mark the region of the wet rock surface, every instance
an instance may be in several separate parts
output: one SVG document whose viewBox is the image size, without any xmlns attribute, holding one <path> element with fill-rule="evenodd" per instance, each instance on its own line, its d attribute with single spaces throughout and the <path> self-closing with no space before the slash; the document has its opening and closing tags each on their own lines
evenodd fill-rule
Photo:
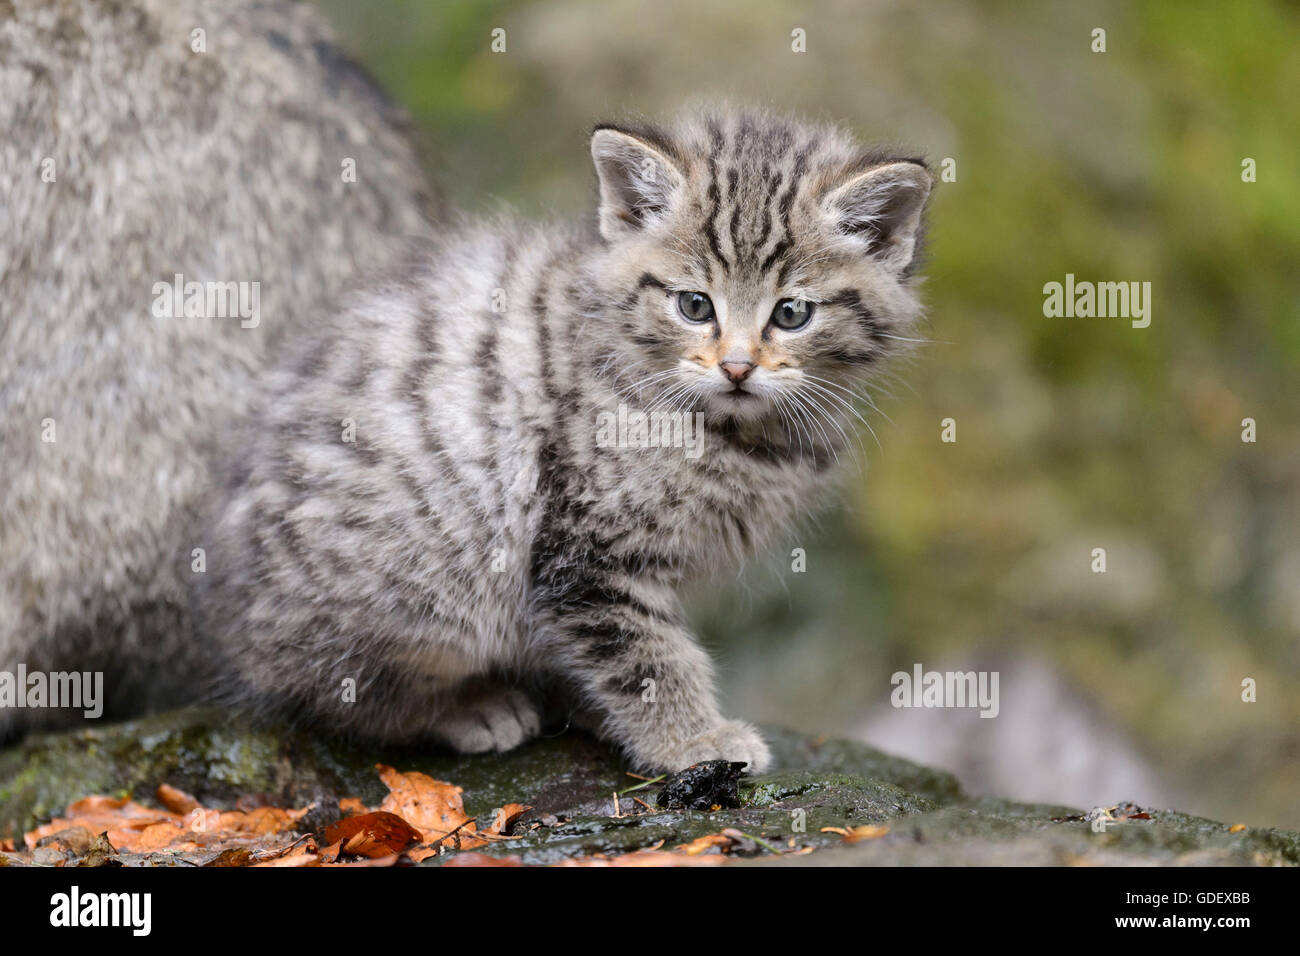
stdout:
<svg viewBox="0 0 1300 956">
<path fill-rule="evenodd" d="M 328 805 L 349 796 L 375 806 L 386 791 L 375 770 L 377 762 L 424 773 L 462 788 L 466 810 L 481 820 L 490 820 L 496 808 L 518 802 L 532 807 L 511 826 L 512 838 L 479 851 L 538 865 L 600 854 L 612 856 L 658 845 L 669 848 L 726 831 L 754 855 L 732 854 L 735 865 L 1300 865 L 1300 832 L 1243 827 L 1149 807 L 1149 819 L 1075 820 L 1088 810 L 965 796 L 953 776 L 847 741 L 818 739 L 779 728 L 765 729 L 775 757 L 772 772 L 736 780 L 725 763 L 685 779 L 691 784 L 673 795 L 683 777 L 649 783 L 630 776 L 616 754 L 595 740 L 574 732 L 539 740 L 506 755 L 472 757 L 418 750 L 359 750 L 306 732 L 250 727 L 212 712 L 186 710 L 80 731 L 31 737 L 0 754 L 0 836 L 18 837 L 90 793 L 132 797 L 149 805 L 163 782 L 192 794 L 206 805 L 227 808 L 251 797 L 284 806 Z M 716 784 L 724 791 L 736 785 L 734 799 L 689 798 Z M 422 865 L 439 865 L 456 856 L 448 853 Z"/>
</svg>

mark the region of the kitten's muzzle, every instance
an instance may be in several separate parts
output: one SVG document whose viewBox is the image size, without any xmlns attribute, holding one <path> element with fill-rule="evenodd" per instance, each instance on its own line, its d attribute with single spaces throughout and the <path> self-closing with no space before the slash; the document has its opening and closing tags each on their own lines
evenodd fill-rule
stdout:
<svg viewBox="0 0 1300 956">
<path fill-rule="evenodd" d="M 729 381 L 738 386 L 752 373 L 755 367 L 755 363 L 746 361 L 725 361 L 719 364 L 719 368 Z"/>
</svg>

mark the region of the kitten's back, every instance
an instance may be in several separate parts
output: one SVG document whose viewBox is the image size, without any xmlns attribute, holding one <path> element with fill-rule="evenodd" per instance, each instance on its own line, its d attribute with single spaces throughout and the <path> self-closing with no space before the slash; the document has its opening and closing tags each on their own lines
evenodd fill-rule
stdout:
<svg viewBox="0 0 1300 956">
<path fill-rule="evenodd" d="M 273 341 L 305 321 L 358 271 L 386 261 L 410 234 L 427 234 L 433 202 L 399 115 L 340 51 L 314 9 L 304 4 L 203 0 L 76 0 L 58 4 L 0 1 L 0 171 L 0 276 L 5 291 L 0 346 L 0 668 L 105 670 L 111 712 L 186 693 L 184 583 L 193 559 L 184 523 L 211 486 L 206 455 L 216 435 L 246 407 L 252 381 Z M 180 274 L 187 280 L 259 283 L 261 317 L 257 328 L 241 328 L 239 318 L 155 318 L 153 284 Z M 16 729 L 12 719 L 58 720 L 59 710 L 0 713 L 0 738 Z M 343 182 L 343 160 L 355 161 L 356 182 Z M 200 29 L 206 53 L 193 50 Z"/>
</svg>

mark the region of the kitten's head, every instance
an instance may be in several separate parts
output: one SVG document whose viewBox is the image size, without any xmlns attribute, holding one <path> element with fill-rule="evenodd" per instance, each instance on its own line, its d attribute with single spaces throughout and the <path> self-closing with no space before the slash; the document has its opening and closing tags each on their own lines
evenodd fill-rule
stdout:
<svg viewBox="0 0 1300 956">
<path fill-rule="evenodd" d="M 592 270 L 606 313 L 613 306 L 621 333 L 611 345 L 607 366 L 625 393 L 642 401 L 704 411 L 709 417 L 743 421 L 840 416 L 844 394 L 907 336 L 920 310 L 912 285 L 921 242 L 921 217 L 933 180 L 922 161 L 864 149 L 841 132 L 753 114 L 696 115 L 671 128 L 598 126 L 590 142 L 600 187 L 599 223 L 604 243 Z"/>
</svg>

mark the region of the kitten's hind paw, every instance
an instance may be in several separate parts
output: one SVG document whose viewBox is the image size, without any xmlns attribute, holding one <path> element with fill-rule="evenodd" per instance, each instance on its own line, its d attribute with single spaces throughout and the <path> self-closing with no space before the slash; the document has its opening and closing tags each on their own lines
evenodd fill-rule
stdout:
<svg viewBox="0 0 1300 956">
<path fill-rule="evenodd" d="M 741 721 L 727 721 L 670 749 L 659 761 L 663 770 L 676 771 L 703 761 L 719 759 L 747 764 L 746 771 L 751 774 L 761 773 L 771 765 L 771 757 L 769 749 L 757 731 L 750 725 Z"/>
<path fill-rule="evenodd" d="M 461 753 L 505 752 L 538 735 L 541 725 L 539 710 L 526 694 L 513 688 L 493 686 L 467 696 L 438 718 L 432 732 L 437 738 Z"/>
</svg>

